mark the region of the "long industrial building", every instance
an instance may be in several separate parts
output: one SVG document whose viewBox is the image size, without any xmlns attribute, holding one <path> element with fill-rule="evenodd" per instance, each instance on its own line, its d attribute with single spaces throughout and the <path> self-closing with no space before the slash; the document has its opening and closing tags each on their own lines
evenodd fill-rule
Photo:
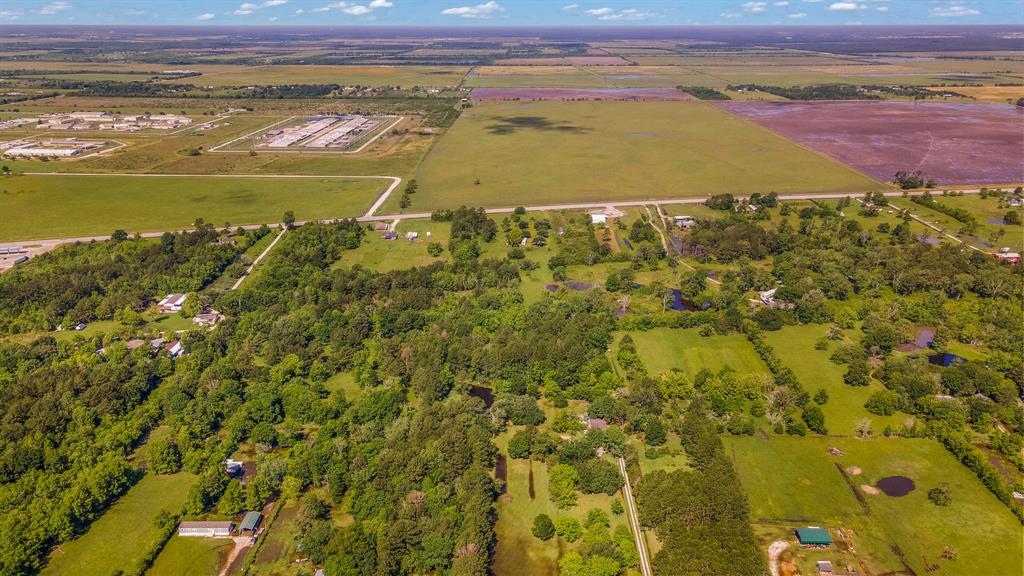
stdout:
<svg viewBox="0 0 1024 576">
<path fill-rule="evenodd" d="M 284 148 L 290 146 L 327 128 L 334 124 L 339 119 L 332 117 L 314 121 L 295 129 L 284 131 L 264 144 L 264 146 L 274 148 Z"/>
<path fill-rule="evenodd" d="M 354 116 L 344 122 L 339 126 L 333 129 L 321 136 L 304 145 L 311 148 L 324 148 L 345 137 L 353 131 L 359 129 L 368 122 L 366 118 L 361 116 Z"/>
</svg>

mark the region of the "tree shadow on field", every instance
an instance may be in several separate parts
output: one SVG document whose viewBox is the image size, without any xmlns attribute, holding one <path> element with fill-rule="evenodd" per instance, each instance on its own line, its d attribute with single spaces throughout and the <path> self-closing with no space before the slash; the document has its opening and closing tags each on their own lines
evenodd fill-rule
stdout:
<svg viewBox="0 0 1024 576">
<path fill-rule="evenodd" d="M 567 133 L 583 134 L 592 130 L 563 122 L 554 122 L 546 118 L 538 116 L 510 116 L 497 118 L 497 122 L 487 127 L 490 133 L 497 135 L 508 135 L 522 129 L 529 129 Z"/>
</svg>

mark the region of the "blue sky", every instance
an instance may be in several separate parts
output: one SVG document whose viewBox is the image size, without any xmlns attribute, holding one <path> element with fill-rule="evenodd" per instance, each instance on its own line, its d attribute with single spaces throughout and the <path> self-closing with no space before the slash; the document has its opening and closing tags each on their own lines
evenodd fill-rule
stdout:
<svg viewBox="0 0 1024 576">
<path fill-rule="evenodd" d="M 626 1 L 552 0 L 228 0 L 0 0 L 0 24 L 129 24 L 284 25 L 548 25 L 678 25 L 861 24 L 1024 24 L 1024 0 L 630 0 Z"/>
</svg>

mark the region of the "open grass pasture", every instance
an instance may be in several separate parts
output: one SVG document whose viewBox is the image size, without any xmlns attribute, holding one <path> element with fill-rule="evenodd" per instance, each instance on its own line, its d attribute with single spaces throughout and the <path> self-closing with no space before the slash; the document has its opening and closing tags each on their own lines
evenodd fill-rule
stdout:
<svg viewBox="0 0 1024 576">
<path fill-rule="evenodd" d="M 420 211 L 463 204 L 486 207 L 698 196 L 722 192 L 741 194 L 753 192 L 860 192 L 881 187 L 877 182 L 739 118 L 700 102 L 486 102 L 467 110 L 424 159 L 417 176 L 421 185 L 412 210 Z"/>
<path fill-rule="evenodd" d="M 193 177 L 105 175 L 90 176 L 50 175 L 44 176 L 17 176 L 0 179 L 0 213 L 10 216 L 0 223 L 0 241 L 110 234 L 114 229 L 125 229 L 128 233 L 187 228 L 198 218 L 220 225 L 229 220 L 234 225 L 280 222 L 284 211 L 293 210 L 298 220 L 360 216 L 391 181 L 376 179 L 225 177 Z"/>
<path fill-rule="evenodd" d="M 830 343 L 829 350 L 815 350 L 815 342 L 825 336 L 828 327 L 824 325 L 785 326 L 779 331 L 764 332 L 765 340 L 774 347 L 776 353 L 785 365 L 792 369 L 803 386 L 812 395 L 822 388 L 828 392 L 829 401 L 821 407 L 825 417 L 825 423 L 830 435 L 851 436 L 856 435 L 856 425 L 859 420 L 866 418 L 872 422 L 872 426 L 876 433 L 881 433 L 886 425 L 901 427 L 907 415 L 878 416 L 870 413 L 864 408 L 864 404 L 873 392 L 885 389 L 882 384 L 873 380 L 868 387 L 855 387 L 845 384 L 843 378 L 847 366 L 834 364 L 829 358 L 836 348 L 836 343 Z"/>
<path fill-rule="evenodd" d="M 158 535 L 153 523 L 156 516 L 162 510 L 177 514 L 184 503 L 186 495 L 195 477 L 186 471 L 171 475 L 147 475 L 134 486 L 94 523 L 84 535 L 61 546 L 52 553 L 43 574 L 50 576 L 107 576 L 118 571 L 128 572 L 135 567 L 140 558 L 154 543 Z"/>
<path fill-rule="evenodd" d="M 184 537 L 173 535 L 148 572 L 146 576 L 212 576 L 217 574 L 222 563 L 234 545 L 233 540 L 224 538 Z"/>
<path fill-rule="evenodd" d="M 609 87 L 614 85 L 595 72 L 589 72 L 582 68 L 574 66 L 529 65 L 531 66 L 479 66 L 465 77 L 465 85 L 471 87 Z"/>
<path fill-rule="evenodd" d="M 718 335 L 706 337 L 699 335 L 697 329 L 656 328 L 651 330 L 630 333 L 635 343 L 641 360 L 651 375 L 656 376 L 674 369 L 681 369 L 691 380 L 702 367 L 716 372 L 727 366 L 734 369 L 741 374 L 768 374 L 768 370 L 745 337 L 741 334 Z"/>
<path fill-rule="evenodd" d="M 791 559 L 803 574 L 813 573 L 814 560 L 830 559 L 842 565 L 850 563 L 868 574 L 905 573 L 969 576 L 1009 574 L 1019 571 L 1022 546 L 1020 522 L 973 475 L 932 439 L 882 439 L 868 440 L 809 437 L 772 437 L 765 439 L 754 437 L 724 437 L 727 454 L 733 459 L 748 498 L 756 528 L 766 548 L 771 540 L 779 539 L 795 542 L 783 559 Z M 826 550 L 798 550 L 791 529 L 809 525 L 829 528 L 838 545 Z M 912 479 L 917 487 L 905 496 L 870 495 L 860 486 L 872 486 L 882 478 L 896 475 Z M 928 489 L 941 485 L 949 487 L 953 503 L 947 507 L 934 506 L 927 498 Z M 953 561 L 941 557 L 947 545 L 959 557 Z M 839 448 L 843 455 L 833 456 L 826 449 Z M 849 536 L 843 542 L 838 530 L 844 529 Z"/>
<path fill-rule="evenodd" d="M 397 86 L 409 89 L 414 86 L 439 87 L 459 85 L 469 68 L 462 67 L 400 66 L 346 66 L 312 65 L 236 66 L 221 65 L 216 71 L 204 72 L 201 76 L 177 79 L 170 82 L 200 86 L 240 86 L 286 84 L 337 84 L 345 86 Z"/>
</svg>

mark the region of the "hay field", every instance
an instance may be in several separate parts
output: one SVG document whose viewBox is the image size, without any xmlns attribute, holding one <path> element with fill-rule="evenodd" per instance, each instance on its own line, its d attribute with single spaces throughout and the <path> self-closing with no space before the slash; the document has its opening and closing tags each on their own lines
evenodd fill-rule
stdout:
<svg viewBox="0 0 1024 576">
<path fill-rule="evenodd" d="M 80 176 L 68 175 L 48 176 L 16 176 L 0 179 L 0 213 L 11 216 L 0 223 L 0 241 L 99 235 L 107 235 L 116 229 L 123 229 L 131 233 L 186 228 L 199 217 L 219 226 L 228 221 L 233 225 L 280 222 L 284 211 L 293 210 L 298 220 L 361 215 L 390 182 L 386 180 L 353 180 L 324 178 L 208 177 L 141 177 L 121 175 Z"/>
<path fill-rule="evenodd" d="M 486 207 L 702 196 L 722 192 L 741 194 L 753 192 L 860 192 L 878 188 L 882 185 L 846 167 L 807 150 L 771 132 L 701 102 L 485 102 L 467 110 L 427 156 L 417 174 L 421 186 L 413 208 L 416 212 L 466 204 Z"/>
</svg>

